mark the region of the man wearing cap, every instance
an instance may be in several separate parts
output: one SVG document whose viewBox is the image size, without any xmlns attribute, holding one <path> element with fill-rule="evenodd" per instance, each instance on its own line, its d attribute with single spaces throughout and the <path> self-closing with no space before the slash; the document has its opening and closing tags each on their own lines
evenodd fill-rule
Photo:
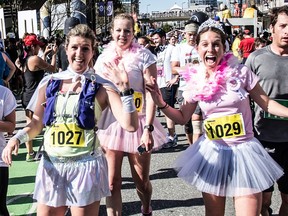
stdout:
<svg viewBox="0 0 288 216">
<path fill-rule="evenodd" d="M 155 50 L 157 58 L 157 64 L 156 62 L 157 70 L 157 83 L 159 87 L 162 94 L 163 100 L 172 107 L 174 107 L 176 100 L 176 94 L 178 87 L 178 75 L 173 75 L 170 61 L 172 52 L 174 47 L 172 44 L 166 45 L 166 32 L 162 29 L 157 29 L 150 35 L 155 45 Z M 163 146 L 163 148 L 169 148 L 177 146 L 177 136 L 175 133 L 175 122 L 170 119 L 166 116 L 166 120 L 168 131 L 166 143 Z"/>
<path fill-rule="evenodd" d="M 179 72 L 183 70 L 187 64 L 198 64 L 200 60 L 198 53 L 196 49 L 196 44 L 195 42 L 197 33 L 199 26 L 196 22 L 189 22 L 185 25 L 184 34 L 185 32 L 184 38 L 185 36 L 186 42 L 184 43 L 178 44 L 173 51 L 171 57 L 172 73 L 179 76 Z M 185 126 L 185 131 L 187 139 L 189 144 L 191 144 L 197 140 L 200 136 L 202 132 L 202 118 L 200 109 L 196 109 L 196 110 L 192 116 L 192 125 L 189 121 Z M 180 76 L 179 90 L 178 93 L 178 101 L 181 103 L 183 100 L 182 93 L 186 83 Z M 193 124 L 193 129 L 191 128 Z"/>
<path fill-rule="evenodd" d="M 66 70 L 69 64 L 66 53 L 65 46 L 65 39 L 64 37 L 64 41 L 61 45 L 60 43 L 59 49 L 57 55 L 57 65 L 59 72 L 62 71 Z M 64 36 L 66 36 L 72 28 L 73 28 L 80 23 L 79 19 L 75 17 L 71 17 L 67 18 L 64 24 Z"/>
<path fill-rule="evenodd" d="M 246 64 L 245 63 L 247 59 L 250 54 L 251 53 L 255 50 L 254 47 L 254 43 L 255 39 L 253 38 L 251 33 L 249 29 L 245 29 L 244 32 L 243 36 L 244 38 L 245 39 L 241 40 L 238 51 L 240 52 L 243 58 L 242 60 L 242 64 Z"/>
</svg>

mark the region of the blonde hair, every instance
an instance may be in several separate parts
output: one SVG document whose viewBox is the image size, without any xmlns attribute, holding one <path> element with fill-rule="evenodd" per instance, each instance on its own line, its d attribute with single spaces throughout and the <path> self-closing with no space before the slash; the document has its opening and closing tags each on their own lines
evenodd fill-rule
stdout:
<svg viewBox="0 0 288 216">
<path fill-rule="evenodd" d="M 134 32 L 134 28 L 135 22 L 133 17 L 129 14 L 125 13 L 121 13 L 121 14 L 116 15 L 113 20 L 112 25 L 112 31 L 114 28 L 114 21 L 118 19 L 125 19 L 129 20 L 132 24 L 133 34 Z"/>
</svg>

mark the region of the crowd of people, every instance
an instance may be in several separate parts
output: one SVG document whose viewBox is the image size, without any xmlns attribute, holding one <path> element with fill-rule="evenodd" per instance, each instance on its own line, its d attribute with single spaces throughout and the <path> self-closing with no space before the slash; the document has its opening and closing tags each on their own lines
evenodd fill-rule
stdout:
<svg viewBox="0 0 288 216">
<path fill-rule="evenodd" d="M 162 148 L 175 148 L 179 139 L 175 129 L 176 124 L 183 125 L 189 147 L 180 154 L 173 165 L 179 177 L 202 192 L 205 208 L 205 215 L 213 216 L 224 215 L 226 197 L 233 197 L 236 215 L 243 216 L 272 215 L 271 200 L 274 185 L 277 181 L 282 201 L 278 216 L 288 215 L 287 155 L 288 151 L 288 107 L 287 66 L 288 46 L 288 6 L 272 8 L 270 29 L 255 39 L 250 28 L 239 29 L 228 36 L 226 21 L 229 17 L 210 17 L 203 12 L 196 12 L 186 24 L 184 29 L 168 35 L 162 28 L 155 28 L 149 35 L 141 36 L 134 29 L 136 20 L 129 14 L 117 14 L 113 19 L 111 29 L 111 41 L 100 47 L 99 40 L 88 26 L 73 17 L 66 19 L 64 31 L 64 40 L 56 39 L 48 40 L 31 33 L 26 33 L 19 42 L 9 38 L 9 44 L 1 51 L 0 92 L 0 113 L 2 117 L 0 139 L 0 215 L 9 216 L 6 204 L 9 174 L 13 154 L 17 155 L 20 144 L 25 143 L 27 151 L 26 162 L 36 161 L 32 140 L 45 129 L 43 140 L 43 152 L 36 175 L 34 197 L 37 201 L 37 215 L 64 215 L 68 208 L 72 215 L 98 215 L 101 197 L 106 199 L 107 216 L 122 215 L 121 174 L 124 155 L 128 157 L 132 176 L 141 204 L 140 213 L 145 216 L 151 216 L 153 211 L 152 186 L 149 177 L 152 153 Z M 15 112 L 16 101 L 12 91 L 16 94 L 21 93 L 21 99 L 28 125 L 14 134 L 16 118 Z M 155 116 L 162 112 L 165 116 L 167 132 Z M 10 139 L 6 144 L 5 135 Z M 222 13 L 228 9 L 224 7 Z"/>
</svg>

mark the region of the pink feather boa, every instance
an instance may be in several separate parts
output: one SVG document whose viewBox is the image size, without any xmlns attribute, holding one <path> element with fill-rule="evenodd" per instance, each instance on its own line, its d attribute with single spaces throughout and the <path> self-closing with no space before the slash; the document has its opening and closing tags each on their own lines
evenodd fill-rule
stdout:
<svg viewBox="0 0 288 216">
<path fill-rule="evenodd" d="M 206 76 L 206 70 L 203 64 L 197 66 L 189 67 L 188 65 L 186 70 L 179 73 L 184 79 L 187 83 L 184 91 L 187 92 L 183 95 L 188 96 L 188 98 L 184 98 L 189 101 L 191 100 L 196 101 L 206 101 L 217 100 L 214 98 L 215 94 L 221 91 L 225 90 L 227 82 L 230 82 L 228 78 L 235 77 L 239 77 L 239 67 L 241 67 L 238 62 L 237 58 L 234 57 L 232 53 L 228 53 L 223 56 L 222 62 L 218 66 L 214 73 L 212 73 L 208 79 Z M 235 81 L 232 78 L 231 82 Z"/>
<path fill-rule="evenodd" d="M 117 65 L 121 62 L 126 66 L 130 66 L 128 65 L 132 63 L 130 62 L 135 62 L 139 56 L 138 54 L 139 54 L 141 49 L 145 49 L 142 46 L 134 42 L 132 42 L 129 48 L 125 50 L 120 50 L 122 49 L 118 48 L 115 41 L 111 41 L 104 50 L 102 55 L 105 63 L 108 62 L 113 62 Z"/>
</svg>

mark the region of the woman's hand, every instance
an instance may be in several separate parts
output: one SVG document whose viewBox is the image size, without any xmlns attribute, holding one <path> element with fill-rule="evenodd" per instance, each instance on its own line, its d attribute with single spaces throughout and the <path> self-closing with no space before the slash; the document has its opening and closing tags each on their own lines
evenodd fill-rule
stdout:
<svg viewBox="0 0 288 216">
<path fill-rule="evenodd" d="M 104 65 L 106 70 L 107 71 L 103 73 L 106 78 L 115 84 L 119 91 L 123 91 L 129 89 L 129 83 L 128 74 L 125 69 L 123 64 L 115 65 L 117 64 L 113 63 L 109 62 L 110 63 L 104 63 Z"/>
<path fill-rule="evenodd" d="M 161 92 L 158 86 L 156 80 L 155 82 L 155 78 L 151 77 L 150 79 L 151 81 L 150 83 L 146 83 L 146 90 L 150 92 L 151 94 L 151 96 L 155 104 L 159 107 L 164 107 L 166 103 L 163 100 Z"/>
<path fill-rule="evenodd" d="M 12 163 L 12 152 L 14 155 L 18 155 L 19 145 L 19 141 L 17 139 L 13 138 L 11 138 L 8 143 L 6 147 L 3 149 L 2 154 L 2 159 L 4 162 L 5 163 L 10 166 Z"/>
</svg>

